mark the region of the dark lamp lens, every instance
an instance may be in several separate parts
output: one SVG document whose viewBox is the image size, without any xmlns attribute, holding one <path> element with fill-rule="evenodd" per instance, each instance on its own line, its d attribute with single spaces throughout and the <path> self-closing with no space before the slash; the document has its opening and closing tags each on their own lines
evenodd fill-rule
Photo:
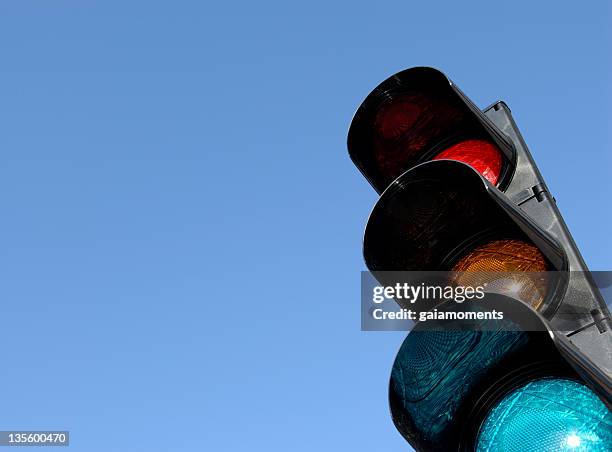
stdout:
<svg viewBox="0 0 612 452">
<path fill-rule="evenodd" d="M 450 104 L 446 100 L 419 94 L 407 94 L 394 97 L 380 106 L 374 117 L 372 135 L 373 156 L 377 169 L 388 184 L 417 162 L 421 154 L 437 144 L 439 140 L 454 133 L 465 118 L 457 107 Z"/>
<path fill-rule="evenodd" d="M 386 140 L 395 140 L 399 138 L 415 124 L 422 110 L 420 105 L 416 103 L 414 98 L 410 97 L 405 97 L 397 100 L 384 106 L 378 113 L 375 125 L 380 137 Z"/>
</svg>

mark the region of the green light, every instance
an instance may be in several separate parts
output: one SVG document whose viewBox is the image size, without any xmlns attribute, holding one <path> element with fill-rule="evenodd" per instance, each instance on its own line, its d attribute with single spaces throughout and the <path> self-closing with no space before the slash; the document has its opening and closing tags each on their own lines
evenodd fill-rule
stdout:
<svg viewBox="0 0 612 452">
<path fill-rule="evenodd" d="M 481 427 L 477 441 L 477 452 L 494 451 L 517 452 L 564 451 L 580 452 L 584 451 L 597 452 L 612 451 L 612 414 L 601 400 L 588 388 L 582 384 L 571 380 L 558 378 L 547 378 L 530 382 L 506 395 L 488 414 Z"/>
</svg>

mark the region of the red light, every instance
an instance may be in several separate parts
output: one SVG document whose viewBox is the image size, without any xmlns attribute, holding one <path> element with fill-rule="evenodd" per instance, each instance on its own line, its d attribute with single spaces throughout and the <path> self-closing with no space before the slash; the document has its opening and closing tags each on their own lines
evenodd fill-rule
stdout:
<svg viewBox="0 0 612 452">
<path fill-rule="evenodd" d="M 446 149 L 436 156 L 433 160 L 447 159 L 459 161 L 468 164 L 486 178 L 491 184 L 496 184 L 500 176 L 502 165 L 502 158 L 501 151 L 494 145 L 487 141 L 478 139 L 470 139 L 458 143 Z"/>
</svg>

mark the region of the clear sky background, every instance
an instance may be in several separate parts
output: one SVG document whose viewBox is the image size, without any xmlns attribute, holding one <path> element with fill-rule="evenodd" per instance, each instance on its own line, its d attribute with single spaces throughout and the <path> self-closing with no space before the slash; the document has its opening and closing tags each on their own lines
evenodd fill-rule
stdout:
<svg viewBox="0 0 612 452">
<path fill-rule="evenodd" d="M 361 241 L 365 220 L 377 196 L 348 159 L 345 137 L 353 112 L 372 88 L 395 71 L 420 64 L 441 68 L 481 107 L 503 98 L 510 107 L 591 269 L 610 270 L 611 128 L 610 14 L 605 2 L 361 2 L 261 2 L 26 0 L 0 3 L 0 344 L 0 429 L 64 429 L 72 431 L 71 451 L 402 451 L 408 448 L 390 422 L 386 385 L 402 333 L 359 332 L 359 271 L 363 269 Z"/>
</svg>

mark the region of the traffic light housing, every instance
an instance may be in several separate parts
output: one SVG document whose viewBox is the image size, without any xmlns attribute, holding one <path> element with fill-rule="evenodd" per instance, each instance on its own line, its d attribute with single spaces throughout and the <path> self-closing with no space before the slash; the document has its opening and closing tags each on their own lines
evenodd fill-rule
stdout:
<svg viewBox="0 0 612 452">
<path fill-rule="evenodd" d="M 380 84 L 365 100 L 356 112 L 349 131 L 348 140 L 349 153 L 353 161 L 377 192 L 381 193 L 401 174 L 420 163 L 443 157 L 445 153 L 461 154 L 461 147 L 467 140 L 473 144 L 466 151 L 476 155 L 479 161 L 475 162 L 464 154 L 463 159 L 486 171 L 486 175 L 501 187 L 507 187 L 516 163 L 516 155 L 509 140 L 487 119 L 481 115 L 477 107 L 447 79 L 445 75 L 435 69 L 419 67 L 400 72 Z"/>
<path fill-rule="evenodd" d="M 503 405 L 506 396 L 526 401 L 528 391 L 568 387 L 567 394 L 591 391 L 606 410 L 602 426 L 612 430 L 609 408 L 612 400 L 612 327 L 609 312 L 505 103 L 499 102 L 481 112 L 443 73 L 431 68 L 412 68 L 390 77 L 373 90 L 357 111 L 348 133 L 349 156 L 381 197 L 370 215 L 364 237 L 364 257 L 368 268 L 381 283 L 388 283 L 388 271 L 455 271 L 468 280 L 473 271 L 547 272 L 546 286 L 530 288 L 527 305 L 539 328 L 535 331 L 521 331 L 520 320 L 516 330 L 433 331 L 417 324 L 398 353 L 391 377 L 390 398 L 393 419 L 401 434 L 415 446 L 424 450 L 472 450 L 484 445 L 480 429 L 493 423 L 495 407 Z M 420 388 L 429 373 L 439 379 L 426 393 L 405 397 L 408 389 Z M 446 342 L 473 343 L 462 356 L 458 345 L 445 350 L 426 350 Z M 452 382 L 451 375 L 462 367 L 466 373 L 457 380 L 467 382 L 460 392 Z M 418 363 L 406 357 L 417 349 L 424 353 Z M 604 435 L 597 440 L 612 448 L 612 438 Z M 435 387 L 439 397 L 431 397 Z M 489 433 L 490 441 L 499 440 Z"/>
</svg>

